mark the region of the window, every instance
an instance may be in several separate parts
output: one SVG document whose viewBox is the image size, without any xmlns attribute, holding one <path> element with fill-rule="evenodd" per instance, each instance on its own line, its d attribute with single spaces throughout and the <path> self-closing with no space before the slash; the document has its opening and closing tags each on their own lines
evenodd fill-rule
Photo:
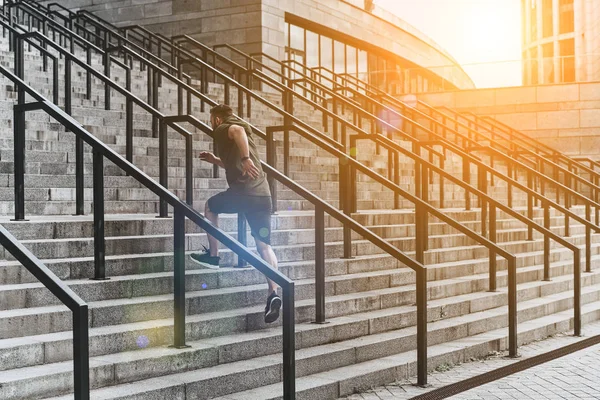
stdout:
<svg viewBox="0 0 600 400">
<path fill-rule="evenodd" d="M 537 47 L 535 47 L 531 49 L 530 63 L 531 75 L 531 84 L 536 86 L 539 82 L 539 71 L 538 52 Z"/>
<path fill-rule="evenodd" d="M 357 70 L 358 72 L 357 59 L 357 51 L 355 47 L 347 45 L 346 48 L 347 69 L 347 73 L 356 76 Z"/>
<path fill-rule="evenodd" d="M 559 0 L 559 31 L 561 34 L 574 32 L 574 9 L 573 0 Z"/>
<path fill-rule="evenodd" d="M 543 36 L 544 38 L 548 37 L 553 36 L 553 0 L 543 0 L 542 5 L 542 20 Z"/>
<path fill-rule="evenodd" d="M 306 31 L 306 65 L 309 67 L 314 67 L 319 65 L 319 35 L 315 33 L 310 31 Z"/>
<path fill-rule="evenodd" d="M 560 52 L 561 82 L 574 82 L 576 77 L 575 70 L 575 52 L 574 39 L 567 39 L 559 42 Z"/>
<path fill-rule="evenodd" d="M 537 0 L 531 0 L 530 17 L 530 40 L 534 42 L 537 41 L 538 35 L 538 30 L 537 7 Z"/>
<path fill-rule="evenodd" d="M 345 73 L 346 67 L 346 54 L 345 47 L 344 43 L 335 40 L 334 45 L 334 61 L 335 59 L 334 68 L 334 72 L 340 74 Z"/>
<path fill-rule="evenodd" d="M 548 43 L 543 45 L 542 49 L 543 51 L 543 83 L 554 83 L 554 43 Z"/>
<path fill-rule="evenodd" d="M 332 39 L 324 36 L 320 36 L 321 47 L 320 58 L 320 66 L 324 67 L 332 71 L 333 66 L 332 61 L 333 63 L 333 44 Z"/>
<path fill-rule="evenodd" d="M 358 69 L 359 79 L 363 80 L 368 81 L 368 59 L 367 52 L 363 50 L 359 50 L 358 53 Z"/>
</svg>

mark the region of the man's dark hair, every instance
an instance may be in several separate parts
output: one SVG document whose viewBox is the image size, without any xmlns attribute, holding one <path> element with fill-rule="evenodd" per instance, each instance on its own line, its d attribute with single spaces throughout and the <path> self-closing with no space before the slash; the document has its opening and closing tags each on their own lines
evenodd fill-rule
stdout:
<svg viewBox="0 0 600 400">
<path fill-rule="evenodd" d="M 211 109 L 210 111 L 210 115 L 216 117 L 224 119 L 233 115 L 233 111 L 231 107 L 229 105 L 223 104 L 219 104 Z"/>
</svg>

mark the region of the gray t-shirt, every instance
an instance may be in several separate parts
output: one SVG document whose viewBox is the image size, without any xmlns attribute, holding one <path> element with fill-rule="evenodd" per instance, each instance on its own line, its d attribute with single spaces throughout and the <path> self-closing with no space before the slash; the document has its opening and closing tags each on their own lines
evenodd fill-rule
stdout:
<svg viewBox="0 0 600 400">
<path fill-rule="evenodd" d="M 262 169 L 255 142 L 254 141 L 252 129 L 250 125 L 236 117 L 229 117 L 218 127 L 214 131 L 214 135 L 218 150 L 218 154 L 225 167 L 227 181 L 231 192 L 253 196 L 271 196 L 269 186 L 266 177 L 266 175 Z M 229 139 L 228 132 L 231 125 L 236 125 L 242 127 L 245 131 L 248 138 L 249 156 L 259 171 L 259 176 L 256 180 L 243 176 L 240 151 L 234 140 Z"/>
</svg>

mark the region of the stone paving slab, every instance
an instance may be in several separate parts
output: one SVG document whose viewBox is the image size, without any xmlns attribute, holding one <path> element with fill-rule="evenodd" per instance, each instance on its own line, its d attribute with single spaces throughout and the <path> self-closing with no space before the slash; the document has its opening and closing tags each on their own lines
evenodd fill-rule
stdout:
<svg viewBox="0 0 600 400">
<path fill-rule="evenodd" d="M 542 400 L 583 399 L 587 400 L 600 399 L 600 358 L 600 345 L 596 345 L 487 384 L 472 389 L 451 397 L 455 400 L 482 400 L 529 399 Z M 507 353 L 493 354 L 481 360 L 476 360 L 458 365 L 444 365 L 428 375 L 429 386 L 425 389 L 415 386 L 416 379 L 400 381 L 383 387 L 378 387 L 364 393 L 356 394 L 343 398 L 347 400 L 368 400 L 409 399 L 432 390 L 535 356 L 572 344 L 586 338 L 600 334 L 600 321 L 582 327 L 583 337 L 574 337 L 571 332 L 520 347 L 519 351 L 520 357 L 516 359 L 507 358 Z"/>
</svg>

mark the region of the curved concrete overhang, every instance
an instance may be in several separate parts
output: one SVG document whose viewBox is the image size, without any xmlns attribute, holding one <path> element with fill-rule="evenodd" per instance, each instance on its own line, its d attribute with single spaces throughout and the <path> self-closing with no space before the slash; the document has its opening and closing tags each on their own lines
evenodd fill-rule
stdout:
<svg viewBox="0 0 600 400">
<path fill-rule="evenodd" d="M 266 0 L 265 4 L 271 3 L 273 7 L 283 9 L 288 15 L 323 26 L 360 41 L 378 47 L 383 50 L 396 55 L 419 67 L 426 69 L 439 76 L 460 89 L 467 89 L 475 87 L 474 83 L 453 57 L 430 38 L 409 24 L 390 12 L 375 5 L 369 12 L 364 9 L 365 0 L 288 0 L 272 1 Z"/>
</svg>

